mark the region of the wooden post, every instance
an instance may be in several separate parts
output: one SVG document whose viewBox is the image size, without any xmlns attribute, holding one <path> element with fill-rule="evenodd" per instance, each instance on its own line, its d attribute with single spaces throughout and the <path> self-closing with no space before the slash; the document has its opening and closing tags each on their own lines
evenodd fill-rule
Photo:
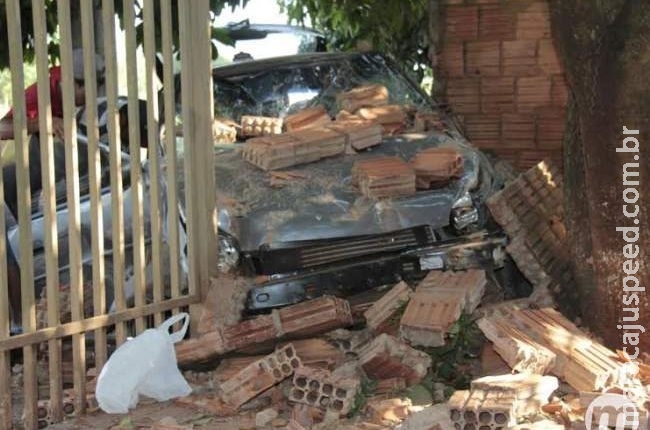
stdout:
<svg viewBox="0 0 650 430">
<path fill-rule="evenodd" d="M 162 43 L 163 66 L 164 110 L 164 117 L 165 131 L 164 140 L 166 168 L 167 202 L 168 214 L 167 219 L 168 241 L 170 257 L 170 275 L 171 297 L 175 298 L 181 296 L 180 257 L 180 242 L 179 233 L 178 182 L 175 122 L 175 86 L 172 43 L 172 23 L 171 0 L 161 0 L 161 11 Z"/>
<path fill-rule="evenodd" d="M 22 326 L 25 333 L 36 331 L 35 308 L 35 297 L 33 277 L 33 256 L 31 218 L 31 195 L 29 171 L 29 143 L 27 134 L 24 92 L 23 61 L 23 54 L 21 40 L 20 9 L 19 0 L 11 0 L 6 3 L 10 61 L 12 76 L 12 92 L 14 107 L 14 136 L 16 151 L 17 179 L 16 184 L 18 192 L 18 214 L 20 241 L 20 253 L 19 258 L 20 264 L 22 315 Z M 30 345 L 23 348 L 23 376 L 25 428 L 30 429 L 37 429 L 37 399 L 38 395 L 36 367 L 37 361 L 35 345 Z M 46 82 L 47 77 L 37 76 L 41 82 Z"/>
<path fill-rule="evenodd" d="M 90 189 L 90 193 L 92 268 L 93 303 L 93 311 L 95 316 L 104 314 L 106 310 L 105 289 L 105 273 L 103 232 L 104 228 L 101 195 L 101 171 L 99 145 L 99 137 L 97 107 L 97 83 L 95 61 L 95 52 L 94 17 L 93 2 L 82 2 L 81 6 L 84 59 L 84 85 L 86 102 L 85 107 L 87 125 L 88 151 L 88 162 Z M 106 332 L 103 328 L 95 331 L 95 365 L 100 369 L 107 360 L 107 341 Z"/>
<path fill-rule="evenodd" d="M 212 83 L 211 73 L 209 0 L 197 0 L 190 2 L 179 2 L 180 39 L 182 68 L 181 73 L 183 132 L 185 147 L 186 201 L 188 221 L 189 281 L 190 294 L 206 298 L 210 275 L 216 273 L 216 206 L 213 155 L 211 128 L 213 117 Z M 192 329 L 197 330 L 200 306 L 196 305 L 190 308 L 192 316 Z"/>
<path fill-rule="evenodd" d="M 143 200 L 143 184 L 140 151 L 140 137 L 139 128 L 140 118 L 138 104 L 138 87 L 136 53 L 135 4 L 135 0 L 124 0 L 123 3 L 126 39 L 126 59 L 127 73 L 130 78 L 127 83 L 128 97 L 129 149 L 130 153 L 131 181 L 131 187 L 133 191 L 132 207 L 133 215 L 132 220 L 134 265 L 134 302 L 136 307 L 145 306 L 145 258 Z M 141 333 L 145 328 L 145 321 L 142 317 L 135 321 L 136 332 Z"/>
<path fill-rule="evenodd" d="M 66 97 L 63 101 L 65 156 L 68 213 L 70 276 L 71 318 L 74 322 L 83 319 L 84 311 L 81 237 L 80 220 L 78 158 L 76 123 L 74 115 L 75 105 L 72 97 Z M 70 15 L 71 7 L 70 0 L 62 0 L 57 3 L 60 33 L 62 76 L 62 94 L 73 94 L 74 90 L 73 76 L 72 39 L 71 20 Z M 74 392 L 77 400 L 76 410 L 82 412 L 85 407 L 86 388 L 85 371 L 86 367 L 85 336 L 84 332 L 72 335 L 74 372 Z"/>
<path fill-rule="evenodd" d="M 105 39 L 104 40 L 105 63 L 106 67 L 107 122 L 110 151 L 110 168 L 112 215 L 112 284 L 116 311 L 122 311 L 126 309 L 126 301 L 124 291 L 125 237 L 124 226 L 124 208 L 121 148 L 120 131 L 118 119 L 117 98 L 118 89 L 117 84 L 117 69 L 115 35 L 115 13 L 113 0 L 104 0 L 102 7 L 102 16 Z M 115 328 L 116 332 L 116 341 L 118 345 L 127 340 L 126 324 L 118 323 Z"/>
<path fill-rule="evenodd" d="M 58 240 L 56 216 L 55 171 L 53 152 L 51 98 L 49 85 L 39 85 L 38 90 L 39 127 L 42 174 L 42 183 L 44 207 L 44 223 L 49 226 L 45 233 L 46 274 L 47 322 L 49 326 L 57 326 L 60 322 L 60 316 L 58 258 Z M 53 339 L 48 342 L 50 409 L 52 419 L 56 422 L 61 421 L 63 417 L 63 410 L 62 397 L 63 385 L 61 363 L 61 339 Z M 49 77 L 47 49 L 45 5 L 43 0 L 33 0 L 32 5 L 35 35 L 37 72 L 39 77 Z"/>
<path fill-rule="evenodd" d="M 155 31 L 154 0 L 145 0 L 143 9 L 144 17 L 144 45 L 146 76 L 148 149 L 150 178 L 149 182 L 150 210 L 150 223 L 152 246 L 153 292 L 154 302 L 161 302 L 164 298 L 163 284 L 161 266 L 162 252 L 161 200 L 159 143 L 158 120 L 158 103 L 155 85 L 157 78 L 155 67 Z M 161 314 L 154 314 L 154 323 L 157 327 L 163 320 Z"/>
</svg>

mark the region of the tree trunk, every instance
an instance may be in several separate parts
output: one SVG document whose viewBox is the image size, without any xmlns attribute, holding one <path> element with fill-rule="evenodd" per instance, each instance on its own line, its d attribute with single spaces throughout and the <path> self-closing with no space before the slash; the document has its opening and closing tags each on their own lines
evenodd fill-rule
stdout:
<svg viewBox="0 0 650 430">
<path fill-rule="evenodd" d="M 564 309 L 580 312 L 584 322 L 612 348 L 625 349 L 634 356 L 638 348 L 650 353 L 650 333 L 644 333 L 650 326 L 650 303 L 645 288 L 650 288 L 650 221 L 648 212 L 650 207 L 650 187 L 643 181 L 650 181 L 650 152 L 646 151 L 650 138 L 650 76 L 647 72 L 650 65 L 650 53 L 647 40 L 650 35 L 650 3 L 633 0 L 617 0 L 606 2 L 595 2 L 550 0 L 554 40 L 563 59 L 571 94 L 568 122 L 564 145 L 565 187 L 565 202 L 570 241 L 575 262 L 577 303 L 566 299 L 560 304 Z M 624 234 L 617 227 L 638 228 L 638 239 L 628 244 L 638 245 L 638 255 L 634 256 L 635 247 L 627 245 Z M 629 176 L 627 186 L 623 181 L 624 164 L 631 171 L 639 172 L 641 176 Z M 630 149 L 638 141 L 638 152 L 620 152 L 625 138 Z M 627 197 L 627 211 L 633 213 L 637 204 L 640 212 L 632 217 L 623 215 Z M 630 130 L 639 130 L 639 134 L 624 134 L 624 127 Z M 630 229 L 627 240 L 634 239 L 634 234 Z"/>
</svg>

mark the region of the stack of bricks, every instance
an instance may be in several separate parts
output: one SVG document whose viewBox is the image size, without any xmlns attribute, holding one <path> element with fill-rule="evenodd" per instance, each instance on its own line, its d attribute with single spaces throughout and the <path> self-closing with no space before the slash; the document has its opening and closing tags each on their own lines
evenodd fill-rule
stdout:
<svg viewBox="0 0 650 430">
<path fill-rule="evenodd" d="M 444 0 L 442 43 L 440 48 L 437 74 L 446 84 L 443 89 L 444 95 L 452 108 L 463 120 L 468 138 L 478 147 L 491 150 L 521 169 L 525 169 L 545 158 L 561 161 L 563 133 L 566 115 L 567 89 L 563 67 L 551 38 L 549 5 L 546 0 L 539 0 L 517 4 L 495 0 L 472 1 L 468 0 Z"/>
<path fill-rule="evenodd" d="M 360 387 L 360 382 L 359 378 L 346 378 L 338 377 L 324 369 L 320 369 L 304 366 L 295 370 L 293 381 L 293 386 L 289 394 L 289 400 L 295 402 L 334 411 L 342 415 L 350 411 L 354 403 L 355 397 Z"/>
<path fill-rule="evenodd" d="M 546 351 L 545 355 L 553 354 L 553 359 L 550 364 L 550 372 L 562 379 L 578 391 L 598 391 L 620 383 L 621 373 L 624 367 L 615 353 L 589 337 L 577 327 L 558 312 L 550 308 L 541 309 L 504 309 L 500 312 L 483 318 L 478 324 L 489 340 L 498 343 L 498 333 L 490 330 L 485 330 L 485 322 L 492 326 L 497 325 L 504 327 L 511 336 L 524 335 L 528 343 L 532 341 L 534 345 L 539 345 Z M 508 357 L 518 354 L 519 345 L 513 343 L 502 346 L 506 349 L 511 348 L 510 351 L 503 352 L 497 349 L 498 353 L 507 361 L 512 361 Z M 534 371 L 532 367 L 526 371 Z M 520 337 L 516 339 L 525 342 Z"/>
<path fill-rule="evenodd" d="M 566 230 L 563 223 L 563 186 L 561 176 L 557 169 L 546 162 L 540 162 L 508 184 L 505 188 L 488 199 L 487 205 L 493 217 L 503 228 L 510 238 L 510 242 L 506 249 L 522 272 L 538 291 L 548 290 L 556 294 L 562 290 L 561 285 L 573 285 L 571 260 L 566 242 Z"/>
<path fill-rule="evenodd" d="M 460 317 L 463 312 L 472 313 L 480 303 L 486 284 L 485 271 L 470 270 L 465 272 L 454 272 L 432 271 L 419 283 L 406 308 L 400 322 L 400 335 L 415 345 L 433 347 L 444 346 L 445 338 L 450 328 Z"/>
<path fill-rule="evenodd" d="M 392 156 L 382 156 L 355 162 L 352 169 L 352 182 L 357 185 L 361 193 L 368 198 L 378 198 L 404 196 L 415 194 L 416 190 L 415 183 L 416 178 L 414 170 L 405 162 L 400 158 Z"/>
<path fill-rule="evenodd" d="M 460 176 L 463 168 L 463 162 L 461 154 L 455 149 L 447 147 L 437 147 L 420 151 L 409 161 L 414 170 L 416 175 L 416 187 L 419 189 L 427 189 L 447 183 L 451 178 Z"/>
<path fill-rule="evenodd" d="M 264 136 L 248 139 L 241 154 L 245 160 L 264 170 L 274 170 L 317 161 L 323 158 L 334 156 L 344 152 L 346 140 L 345 135 L 331 129 L 319 128 L 307 128 L 282 134 Z"/>
</svg>

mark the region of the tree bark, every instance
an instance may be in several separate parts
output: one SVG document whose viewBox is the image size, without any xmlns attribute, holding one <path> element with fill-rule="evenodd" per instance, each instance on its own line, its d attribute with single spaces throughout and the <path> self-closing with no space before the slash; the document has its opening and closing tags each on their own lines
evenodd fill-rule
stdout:
<svg viewBox="0 0 650 430">
<path fill-rule="evenodd" d="M 565 203 L 570 241 L 575 262 L 575 295 L 577 302 L 569 298 L 573 294 L 563 294 L 560 305 L 565 310 L 578 311 L 585 323 L 610 346 L 634 354 L 637 346 L 643 351 L 650 352 L 650 333 L 643 332 L 650 327 L 650 304 L 645 288 L 650 288 L 650 263 L 648 256 L 650 245 L 650 186 L 644 182 L 650 180 L 650 153 L 646 149 L 650 140 L 650 76 L 647 72 L 650 62 L 650 53 L 647 48 L 650 35 L 650 3 L 633 0 L 615 0 L 607 2 L 590 2 L 550 0 L 554 41 L 563 59 L 571 94 L 568 122 L 564 145 L 565 185 Z M 625 236 L 616 227 L 639 227 L 639 239 L 635 242 L 640 253 L 634 258 L 624 256 Z M 636 196 L 630 189 L 638 190 L 638 201 L 627 206 L 629 213 L 634 211 L 634 203 L 640 207 L 636 217 L 626 217 L 623 212 L 624 192 L 630 202 Z M 639 152 L 617 152 L 626 137 L 633 137 L 639 141 Z M 630 170 L 640 172 L 640 177 L 627 178 L 639 181 L 639 185 L 623 185 L 623 169 L 627 162 Z M 639 291 L 624 291 L 624 278 L 629 275 L 639 280 Z M 623 135 L 623 128 L 639 130 L 639 135 Z M 633 325 L 637 327 L 624 330 L 619 325 Z M 634 280 L 629 278 L 628 288 L 634 287 Z M 639 266 L 637 273 L 632 273 L 637 262 Z M 639 345 L 634 345 L 635 338 L 639 340 Z"/>
</svg>

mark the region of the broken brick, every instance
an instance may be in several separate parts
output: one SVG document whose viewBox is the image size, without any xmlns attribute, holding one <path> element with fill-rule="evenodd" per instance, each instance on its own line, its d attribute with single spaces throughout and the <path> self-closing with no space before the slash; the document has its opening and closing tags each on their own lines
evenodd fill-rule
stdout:
<svg viewBox="0 0 650 430">
<path fill-rule="evenodd" d="M 360 381 L 358 377 L 339 378 L 335 376 L 330 372 L 324 369 L 320 369 L 305 367 L 301 367 L 295 370 L 293 381 L 293 386 L 289 395 L 289 400 L 291 401 L 325 409 L 332 410 L 342 415 L 347 414 L 353 405 L 355 397 L 360 387 Z"/>
<path fill-rule="evenodd" d="M 470 313 L 478 306 L 484 291 L 486 282 L 484 271 L 471 270 L 464 272 L 453 272 L 431 271 L 418 285 L 402 317 L 400 324 L 400 334 L 414 345 L 431 346 L 441 346 L 445 344 L 445 337 L 448 330 L 460 317 L 463 311 Z"/>
<path fill-rule="evenodd" d="M 324 126 L 331 123 L 331 119 L 324 107 L 320 106 L 303 109 L 284 118 L 284 127 L 286 131 L 292 131 L 315 127 Z"/>
<path fill-rule="evenodd" d="M 221 384 L 222 396 L 225 402 L 237 408 L 267 389 L 292 375 L 301 365 L 300 358 L 296 355 L 292 345 L 288 344 L 263 358 L 254 362 L 247 366 L 231 378 Z"/>
<path fill-rule="evenodd" d="M 354 112 L 363 107 L 381 106 L 388 104 L 388 90 L 385 86 L 378 84 L 372 84 L 370 85 L 365 85 L 354 88 L 348 91 L 337 94 L 336 100 L 340 109 L 350 112 Z"/>
<path fill-rule="evenodd" d="M 325 127 L 337 131 L 345 136 L 346 153 L 352 153 L 355 151 L 360 151 L 376 145 L 380 144 L 382 140 L 382 129 L 381 125 L 371 121 L 361 119 L 357 120 L 351 120 L 335 121 Z"/>
<path fill-rule="evenodd" d="M 463 160 L 461 155 L 457 150 L 447 147 L 437 147 L 420 151 L 409 161 L 415 173 L 416 177 L 416 187 L 422 189 L 428 189 L 434 186 L 447 182 L 453 177 L 457 177 L 462 173 L 463 165 Z"/>
<path fill-rule="evenodd" d="M 356 114 L 362 118 L 368 120 L 381 124 L 403 124 L 406 120 L 406 113 L 404 109 L 401 105 L 384 105 L 386 106 L 365 107 L 361 108 L 356 111 Z"/>
<path fill-rule="evenodd" d="M 348 326 L 353 322 L 349 304 L 346 300 L 330 296 L 323 296 L 316 299 L 306 301 L 277 310 L 270 315 L 264 315 L 203 334 L 198 338 L 182 341 L 176 344 L 176 353 L 179 364 L 203 361 L 223 354 L 227 352 L 258 344 L 284 336 L 293 337 L 305 337 L 326 332 L 336 328 Z"/>
<path fill-rule="evenodd" d="M 372 421 L 378 424 L 387 425 L 394 425 L 401 422 L 409 416 L 410 408 L 412 405 L 410 399 L 374 397 L 367 400 L 366 405 L 366 413 L 370 416 Z"/>
<path fill-rule="evenodd" d="M 359 357 L 359 362 L 368 376 L 375 379 L 385 379 L 399 377 L 406 379 L 408 385 L 413 385 L 421 381 L 430 367 L 432 362 L 430 356 L 425 353 L 413 348 L 394 337 L 386 334 L 381 334 L 361 350 Z"/>
<path fill-rule="evenodd" d="M 535 341 L 525 333 L 512 325 L 507 319 L 495 316 L 480 319 L 477 324 L 486 337 L 493 343 L 494 349 L 514 371 L 536 374 L 544 374 L 552 368 L 555 362 L 556 354 L 541 344 Z"/>
<path fill-rule="evenodd" d="M 408 303 L 412 291 L 404 281 L 398 283 L 394 286 L 368 309 L 364 314 L 367 326 L 376 332 L 385 332 L 396 331 L 398 327 L 398 321 L 392 321 L 396 316 L 397 312 Z"/>
</svg>

